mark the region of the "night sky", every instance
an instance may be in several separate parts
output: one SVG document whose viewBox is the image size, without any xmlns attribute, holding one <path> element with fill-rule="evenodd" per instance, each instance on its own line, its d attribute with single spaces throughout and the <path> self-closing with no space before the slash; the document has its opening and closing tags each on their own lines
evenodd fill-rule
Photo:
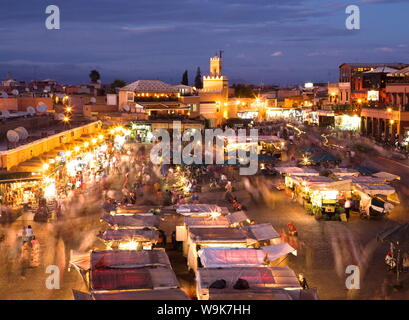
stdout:
<svg viewBox="0 0 409 320">
<path fill-rule="evenodd" d="M 310 81 L 319 82 L 333 81 L 337 79 L 339 65 L 344 62 L 409 62 L 409 24 L 408 20 L 409 0 L 360 0 L 356 1 L 308 0 L 10 0 L 0 0 L 0 79 L 4 78 L 7 72 L 11 72 L 15 80 L 27 80 L 53 78 L 66 83 L 87 83 L 90 69 L 95 68 L 100 71 L 104 84 L 117 78 L 132 81 L 140 79 L 157 79 L 178 84 L 185 69 L 189 70 L 190 81 L 194 79 L 195 69 L 200 65 L 204 74 L 208 74 L 208 59 L 218 50 L 224 50 L 224 72 L 232 82 L 244 82 L 258 84 L 292 84 Z M 345 28 L 346 13 L 345 8 L 351 4 L 359 5 L 361 10 L 361 30 L 350 31 Z M 45 7 L 53 4 L 58 5 L 61 11 L 61 30 L 47 30 L 45 26 Z"/>
</svg>

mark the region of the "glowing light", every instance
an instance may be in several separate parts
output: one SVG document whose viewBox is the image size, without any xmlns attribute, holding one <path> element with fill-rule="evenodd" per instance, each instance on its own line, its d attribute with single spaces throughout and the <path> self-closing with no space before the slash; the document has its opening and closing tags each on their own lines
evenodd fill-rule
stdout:
<svg viewBox="0 0 409 320">
<path fill-rule="evenodd" d="M 105 143 L 104 145 L 102 145 L 100 149 L 102 152 L 106 152 L 108 147 L 107 146 Z"/>
<path fill-rule="evenodd" d="M 87 148 L 89 147 L 89 142 L 84 142 L 84 147 Z"/>
<path fill-rule="evenodd" d="M 100 134 L 99 136 L 98 134 L 98 139 L 101 140 L 105 139 L 104 138 L 104 135 Z"/>
<path fill-rule="evenodd" d="M 69 105 L 66 109 L 67 112 L 71 112 L 72 111 L 72 107 L 69 107 Z"/>
<path fill-rule="evenodd" d="M 121 242 L 118 247 L 121 250 L 137 250 L 138 246 L 138 242 L 134 241 L 131 241 L 127 242 Z"/>
<path fill-rule="evenodd" d="M 72 154 L 72 152 L 70 151 L 68 151 L 65 153 L 67 157 L 70 157 Z"/>
<path fill-rule="evenodd" d="M 392 112 L 392 108 L 387 108 L 387 112 L 390 112 L 388 113 Z"/>
<path fill-rule="evenodd" d="M 360 105 L 362 103 L 362 99 L 358 99 L 357 101 Z"/>
<path fill-rule="evenodd" d="M 97 139 L 94 138 L 91 140 L 92 144 L 96 144 L 97 143 Z"/>
<path fill-rule="evenodd" d="M 78 146 L 77 145 L 74 149 L 75 152 L 79 152 L 80 151 L 80 147 Z"/>
<path fill-rule="evenodd" d="M 42 167 L 43 170 L 46 171 L 49 169 L 49 164 L 45 163 L 44 163 Z"/>
<path fill-rule="evenodd" d="M 60 156 L 58 156 L 54 159 L 59 162 L 60 161 L 62 160 L 62 157 Z"/>
<path fill-rule="evenodd" d="M 66 116 L 63 118 L 64 123 L 65 122 L 69 122 L 70 120 L 70 118 Z"/>
<path fill-rule="evenodd" d="M 210 216 L 212 219 L 216 219 L 217 217 L 221 216 L 221 213 L 216 211 L 212 211 L 211 213 L 210 211 Z"/>
<path fill-rule="evenodd" d="M 389 124 L 393 124 L 392 125 L 396 122 L 393 120 L 388 121 L 391 123 Z"/>
<path fill-rule="evenodd" d="M 55 163 L 55 159 L 50 159 L 49 162 L 50 164 L 54 164 Z"/>
<path fill-rule="evenodd" d="M 47 200 L 51 199 L 55 199 L 57 194 L 56 186 L 54 182 L 50 182 L 45 188 L 44 191 L 44 196 Z"/>
</svg>

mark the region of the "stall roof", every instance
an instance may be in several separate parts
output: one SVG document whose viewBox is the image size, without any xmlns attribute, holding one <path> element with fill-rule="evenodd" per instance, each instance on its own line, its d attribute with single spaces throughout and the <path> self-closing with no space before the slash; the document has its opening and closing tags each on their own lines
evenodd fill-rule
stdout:
<svg viewBox="0 0 409 320">
<path fill-rule="evenodd" d="M 216 228 L 189 228 L 191 239 L 197 242 L 247 242 L 248 238 L 248 234 L 245 230 L 237 228 Z"/>
<path fill-rule="evenodd" d="M 245 300 L 293 300 L 288 291 L 284 289 L 279 288 L 275 289 L 267 288 L 251 288 L 244 290 L 238 290 L 230 288 L 224 289 L 209 289 L 209 300 Z"/>
<path fill-rule="evenodd" d="M 134 215 L 130 216 L 116 215 L 115 216 L 111 215 L 106 215 L 102 217 L 102 220 L 112 226 L 116 225 L 120 228 L 124 228 L 128 227 L 130 228 L 159 227 L 160 222 L 160 218 L 157 216 Z"/>
<path fill-rule="evenodd" d="M 309 187 L 313 190 L 325 191 L 328 190 L 347 191 L 351 191 L 352 187 L 351 179 L 346 179 L 348 180 L 334 181 L 328 183 L 324 183 L 320 185 L 313 185 Z"/>
<path fill-rule="evenodd" d="M 379 172 L 372 175 L 375 177 L 377 177 L 383 179 L 388 182 L 396 180 L 400 180 L 400 176 L 395 175 L 390 173 L 384 172 Z"/>
<path fill-rule="evenodd" d="M 92 290 L 129 290 L 148 289 L 171 288 L 178 288 L 178 283 L 176 277 L 172 269 L 168 267 L 157 267 L 153 268 L 149 267 L 143 268 L 125 269 L 97 269 L 91 271 L 91 286 Z"/>
<path fill-rule="evenodd" d="M 291 253 L 296 254 L 296 250 L 291 246 L 287 243 L 281 243 L 281 244 L 266 246 L 261 248 L 265 253 L 267 256 L 267 260 L 272 261 L 278 259 Z"/>
<path fill-rule="evenodd" d="M 235 212 L 226 216 L 227 219 L 230 224 L 238 223 L 243 222 L 249 219 L 244 211 L 238 211 L 236 212 Z"/>
<path fill-rule="evenodd" d="M 139 242 L 150 241 L 159 241 L 159 230 L 131 229 L 108 229 L 102 235 L 101 239 L 105 241 L 135 241 Z"/>
<path fill-rule="evenodd" d="M 179 205 L 176 210 L 176 212 L 180 214 L 190 216 L 188 215 L 205 214 L 209 214 L 215 212 L 222 213 L 222 209 L 218 206 L 213 204 L 185 204 L 183 205 Z"/>
<path fill-rule="evenodd" d="M 198 253 L 201 262 L 204 268 L 245 267 L 256 266 L 260 266 L 265 265 L 265 261 L 266 253 L 261 250 L 249 248 L 208 248 L 204 247 L 198 251 Z"/>
<path fill-rule="evenodd" d="M 326 183 L 333 182 L 334 180 L 328 177 L 322 176 L 295 176 L 293 177 L 292 177 L 296 183 L 301 184 L 303 184 L 303 182 L 306 186 L 315 185 Z"/>
<path fill-rule="evenodd" d="M 340 180 L 351 180 L 353 184 L 357 184 L 361 183 L 366 184 L 384 184 L 384 180 L 383 179 L 374 177 L 366 176 L 353 177 L 347 176 L 339 176 L 341 177 L 336 177 Z"/>
<path fill-rule="evenodd" d="M 330 169 L 330 172 L 333 174 L 337 176 L 359 176 L 360 174 L 360 172 L 356 170 L 347 168 L 333 168 L 335 169 Z"/>
<path fill-rule="evenodd" d="M 190 228 L 195 227 L 229 227 L 230 224 L 228 219 L 227 216 L 219 216 L 215 217 L 185 217 L 184 220 L 186 227 Z"/>
<path fill-rule="evenodd" d="M 186 293 L 180 289 L 174 288 L 173 289 L 151 290 L 130 291 L 120 292 L 93 293 L 92 296 L 94 300 L 190 300 Z"/>
<path fill-rule="evenodd" d="M 249 236 L 253 238 L 258 241 L 268 240 L 278 238 L 280 238 L 280 234 L 276 231 L 270 223 L 264 223 L 262 224 L 257 224 L 251 225 L 244 227 L 243 228 L 249 232 Z"/>
<path fill-rule="evenodd" d="M 186 293 L 179 289 L 164 289 L 160 290 L 148 290 L 126 291 L 102 292 L 95 292 L 91 293 L 91 294 L 75 290 L 72 290 L 74 298 L 74 300 L 190 300 Z"/>
<path fill-rule="evenodd" d="M 152 250 L 114 250 L 92 251 L 91 254 L 91 270 L 109 268 L 113 269 L 134 268 L 149 266 L 171 266 L 170 261 L 164 249 L 156 249 Z"/>
<path fill-rule="evenodd" d="M 394 194 L 397 191 L 392 186 L 384 184 L 375 185 L 363 184 L 356 184 L 356 186 L 364 192 L 370 195 L 384 195 L 386 196 Z"/>
<path fill-rule="evenodd" d="M 282 174 L 285 174 L 291 176 L 319 176 L 319 172 L 314 169 L 309 168 L 291 167 L 276 167 L 275 170 Z"/>
<path fill-rule="evenodd" d="M 288 287 L 299 288 L 300 286 L 299 282 L 293 270 L 287 267 L 245 267 L 241 268 L 202 268 L 197 270 L 196 274 L 196 278 L 199 283 L 201 288 L 209 288 L 214 281 L 224 279 L 227 284 L 226 288 L 232 289 L 237 280 L 240 278 L 248 281 L 250 288 L 267 288 L 282 287 L 280 288 Z"/>
</svg>

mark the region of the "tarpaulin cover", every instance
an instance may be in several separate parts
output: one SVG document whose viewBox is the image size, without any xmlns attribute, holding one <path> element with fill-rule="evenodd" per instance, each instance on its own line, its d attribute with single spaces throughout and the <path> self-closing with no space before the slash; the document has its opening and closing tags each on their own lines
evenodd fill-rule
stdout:
<svg viewBox="0 0 409 320">
<path fill-rule="evenodd" d="M 91 271 L 91 289 L 96 290 L 131 290 L 146 289 L 169 288 L 177 288 L 179 285 L 173 270 L 168 267 L 144 267 L 146 268 L 122 269 L 99 269 Z"/>
<path fill-rule="evenodd" d="M 333 168 L 335 169 L 330 169 L 331 173 L 338 176 L 359 176 L 360 174 L 360 172 L 359 171 L 347 168 Z"/>
<path fill-rule="evenodd" d="M 91 270 L 100 269 L 104 269 L 109 268 L 113 269 L 136 268 L 146 266 L 159 265 L 170 266 L 170 262 L 168 257 L 165 251 L 160 249 L 153 250 L 116 250 L 94 251 L 91 252 Z"/>
<path fill-rule="evenodd" d="M 190 300 L 186 293 L 179 289 L 162 289 L 160 290 L 150 290 L 128 291 L 123 292 L 93 293 L 92 295 L 93 299 L 98 300 Z"/>
<path fill-rule="evenodd" d="M 258 241 L 268 240 L 278 238 L 280 238 L 280 234 L 276 231 L 270 223 L 266 223 L 262 224 L 256 224 L 244 227 L 247 230 L 249 230 L 249 236 L 253 238 Z"/>
<path fill-rule="evenodd" d="M 184 215 L 190 215 L 202 213 L 209 214 L 213 212 L 217 212 L 221 213 L 222 212 L 220 207 L 216 205 L 212 204 L 185 204 L 183 205 L 179 205 L 176 210 L 177 213 Z"/>
<path fill-rule="evenodd" d="M 246 231 L 241 229 L 235 228 L 191 228 L 189 229 L 192 240 L 198 242 L 246 242 L 248 238 Z"/>
<path fill-rule="evenodd" d="M 292 167 L 276 167 L 275 170 L 282 174 L 291 175 L 311 176 L 319 176 L 319 172 L 313 169 L 308 168 Z"/>
<path fill-rule="evenodd" d="M 244 267 L 242 268 L 204 268 L 198 269 L 196 274 L 197 280 L 200 284 L 200 288 L 208 288 L 214 281 L 222 279 L 227 282 L 227 288 L 233 288 L 234 285 L 239 278 L 247 280 L 251 288 L 260 287 L 293 287 L 300 288 L 299 282 L 294 272 L 289 267 Z"/>
<path fill-rule="evenodd" d="M 394 194 L 396 191 L 394 188 L 389 185 L 384 184 L 376 185 L 360 184 L 356 184 L 356 186 L 362 190 L 364 192 L 370 195 L 384 195 L 386 196 Z"/>
<path fill-rule="evenodd" d="M 91 266 L 90 259 L 90 253 L 88 252 L 83 252 L 79 251 L 71 250 L 70 255 L 70 265 L 71 265 L 78 269 L 85 270 L 90 270 Z"/>
<path fill-rule="evenodd" d="M 348 180 L 335 181 L 318 185 L 313 185 L 310 187 L 312 190 L 325 191 L 331 190 L 342 191 L 351 191 L 352 187 L 352 180 L 350 179 L 346 179 Z"/>
<path fill-rule="evenodd" d="M 123 228 L 129 227 L 138 228 L 151 227 L 151 228 L 155 227 L 159 227 L 160 222 L 160 218 L 157 216 L 131 215 L 133 216 L 114 215 L 116 216 L 110 215 L 105 215 L 102 219 L 110 225 L 113 226 L 117 225 L 118 227 Z"/>
<path fill-rule="evenodd" d="M 153 289 L 153 286 L 149 271 L 148 269 L 144 268 L 140 268 L 138 269 L 101 269 L 93 270 L 91 274 L 91 288 L 94 290 L 120 290 L 143 289 Z"/>
<path fill-rule="evenodd" d="M 108 229 L 102 235 L 101 239 L 107 241 L 117 240 L 122 241 L 134 241 L 141 242 L 148 241 L 157 242 L 159 238 L 159 230 L 130 229 L 117 229 L 119 230 L 112 229 Z"/>
<path fill-rule="evenodd" d="M 334 180 L 328 177 L 322 176 L 296 176 L 292 177 L 288 177 L 288 178 L 293 179 L 294 182 L 298 184 L 302 184 L 305 186 L 317 185 L 327 183 L 333 182 Z"/>
<path fill-rule="evenodd" d="M 72 291 L 74 299 L 75 300 L 93 300 L 93 298 L 91 294 L 86 293 L 76 290 L 73 289 Z"/>
<path fill-rule="evenodd" d="M 384 172 L 379 172 L 372 175 L 375 177 L 376 177 L 386 180 L 384 181 L 389 181 L 400 180 L 400 177 L 396 175 L 390 173 Z"/>
<path fill-rule="evenodd" d="M 249 300 L 292 300 L 289 292 L 283 289 L 259 288 L 250 288 L 246 290 L 237 290 L 229 288 L 224 289 L 209 289 L 209 300 Z"/>
<path fill-rule="evenodd" d="M 243 222 L 249 219 L 244 211 L 238 211 L 236 212 L 235 212 L 226 216 L 230 224 L 238 223 Z"/>
<path fill-rule="evenodd" d="M 249 248 L 203 248 L 198 251 L 199 258 L 204 268 L 214 268 L 233 267 L 256 266 L 262 266 L 265 262 L 266 253 L 261 250 Z"/>
<path fill-rule="evenodd" d="M 352 177 L 340 176 L 342 177 L 338 177 L 338 179 L 343 180 L 351 180 L 353 184 L 360 184 L 358 183 L 367 184 L 384 184 L 384 180 L 380 178 L 367 176 Z"/>
<path fill-rule="evenodd" d="M 281 243 L 281 244 L 266 246 L 261 248 L 267 256 L 267 260 L 272 261 L 278 259 L 285 256 L 290 253 L 294 253 L 296 250 L 287 243 Z"/>
<path fill-rule="evenodd" d="M 225 216 L 219 216 L 212 218 L 214 217 L 207 216 L 209 217 L 185 217 L 184 219 L 186 227 L 202 227 L 200 226 L 207 227 L 205 226 L 212 227 L 229 227 L 230 224 L 228 218 Z"/>
</svg>

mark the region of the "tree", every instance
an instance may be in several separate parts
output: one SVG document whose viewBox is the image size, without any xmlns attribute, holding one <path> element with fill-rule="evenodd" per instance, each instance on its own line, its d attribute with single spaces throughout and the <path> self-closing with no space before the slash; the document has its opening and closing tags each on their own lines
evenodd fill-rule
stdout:
<svg viewBox="0 0 409 320">
<path fill-rule="evenodd" d="M 126 86 L 126 82 L 125 81 L 120 79 L 117 79 L 113 81 L 110 86 L 111 86 L 111 91 L 114 92 L 115 92 L 117 88 L 121 88 L 125 86 Z"/>
<path fill-rule="evenodd" d="M 97 83 L 100 78 L 100 73 L 96 70 L 92 70 L 89 75 L 89 77 L 91 81 L 91 83 Z"/>
<path fill-rule="evenodd" d="M 181 84 L 184 85 L 188 86 L 189 84 L 188 76 L 188 72 L 186 69 L 185 72 L 183 74 Z"/>
<path fill-rule="evenodd" d="M 195 78 L 195 86 L 197 89 L 201 89 L 203 88 L 203 84 L 201 72 L 200 67 L 199 68 L 198 66 L 197 71 Z"/>
<path fill-rule="evenodd" d="M 239 84 L 233 84 L 233 86 L 232 86 L 235 90 L 235 97 L 244 98 L 252 98 L 255 96 L 254 87 L 253 85 Z"/>
</svg>

